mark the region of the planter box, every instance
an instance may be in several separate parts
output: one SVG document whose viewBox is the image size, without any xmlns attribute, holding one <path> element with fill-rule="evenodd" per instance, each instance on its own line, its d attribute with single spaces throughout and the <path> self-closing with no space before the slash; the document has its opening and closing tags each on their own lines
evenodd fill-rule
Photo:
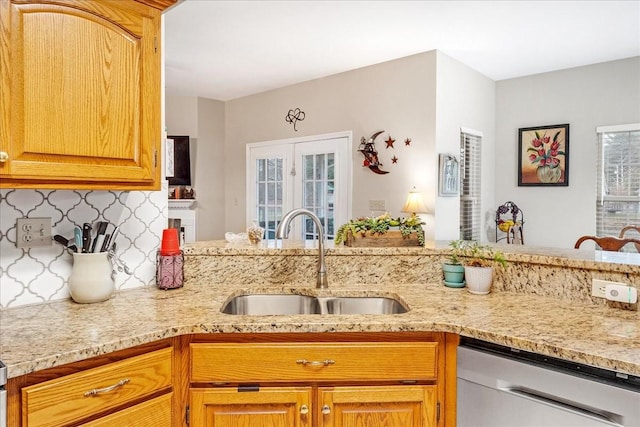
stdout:
<svg viewBox="0 0 640 427">
<path fill-rule="evenodd" d="M 395 247 L 420 246 L 418 239 L 417 233 L 413 232 L 404 238 L 399 230 L 390 230 L 383 234 L 372 234 L 368 232 L 364 235 L 358 233 L 355 237 L 349 232 L 346 240 L 344 244 L 351 247 Z"/>
</svg>

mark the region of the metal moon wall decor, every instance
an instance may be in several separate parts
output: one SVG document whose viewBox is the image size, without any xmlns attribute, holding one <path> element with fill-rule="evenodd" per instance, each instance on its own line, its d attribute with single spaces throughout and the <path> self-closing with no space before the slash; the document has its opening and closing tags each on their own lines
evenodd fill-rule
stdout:
<svg viewBox="0 0 640 427">
<path fill-rule="evenodd" d="M 383 165 L 378 155 L 378 152 L 375 147 L 375 139 L 381 134 L 385 132 L 384 130 L 373 133 L 367 140 L 365 137 L 361 137 L 361 142 L 358 151 L 364 155 L 363 167 L 368 167 L 373 172 L 377 174 L 386 174 L 390 171 L 385 171 L 379 168 Z M 385 152 L 389 149 L 395 150 L 394 143 L 397 141 L 389 134 L 385 141 Z M 389 159 L 393 165 L 398 164 L 399 159 L 395 154 Z M 404 138 L 404 147 L 410 147 L 411 143 L 411 138 Z"/>
<path fill-rule="evenodd" d="M 296 126 L 297 122 L 299 121 L 303 121 L 305 118 L 305 113 L 300 108 L 296 108 L 294 109 L 290 109 L 287 114 L 284 120 L 288 123 L 293 124 L 294 130 L 295 131 L 297 131 Z"/>
<path fill-rule="evenodd" d="M 390 172 L 384 171 L 379 168 L 383 164 L 379 162 L 378 153 L 375 147 L 375 138 L 385 131 L 384 130 L 374 133 L 369 139 L 361 138 L 361 142 L 358 150 L 364 155 L 365 159 L 363 162 L 363 166 L 368 168 L 372 171 L 377 174 L 386 174 Z"/>
</svg>

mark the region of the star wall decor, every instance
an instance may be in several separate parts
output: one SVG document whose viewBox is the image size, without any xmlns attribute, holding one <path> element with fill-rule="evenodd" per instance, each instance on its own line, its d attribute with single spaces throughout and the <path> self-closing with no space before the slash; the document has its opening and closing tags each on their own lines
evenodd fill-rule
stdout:
<svg viewBox="0 0 640 427">
<path fill-rule="evenodd" d="M 410 146 L 411 142 L 411 138 L 406 138 L 404 142 L 405 144 L 405 146 Z"/>
<path fill-rule="evenodd" d="M 398 158 L 394 155 L 391 160 L 392 160 L 392 164 L 396 164 L 398 160 Z"/>
<path fill-rule="evenodd" d="M 394 148 L 393 143 L 394 145 L 395 139 L 392 138 L 390 134 L 386 141 L 385 139 L 386 146 L 387 150 L 389 148 Z"/>
</svg>

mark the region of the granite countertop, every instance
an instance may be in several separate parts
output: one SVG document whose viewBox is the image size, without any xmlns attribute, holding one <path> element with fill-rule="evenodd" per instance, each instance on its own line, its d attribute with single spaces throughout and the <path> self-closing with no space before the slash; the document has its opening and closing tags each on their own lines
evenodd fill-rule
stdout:
<svg viewBox="0 0 640 427">
<path fill-rule="evenodd" d="M 640 274 L 640 254 L 634 253 L 615 252 L 587 249 L 558 248 L 500 244 L 487 244 L 502 251 L 507 261 L 575 268 L 588 269 L 635 274 Z M 263 241 L 258 245 L 250 245 L 247 241 L 240 243 L 228 243 L 224 241 L 202 241 L 187 245 L 184 251 L 185 255 L 205 256 L 210 255 L 250 255 L 271 256 L 282 255 L 283 251 L 290 255 L 313 255 L 317 253 L 317 245 L 316 241 L 277 240 Z M 325 245 L 326 256 L 351 256 L 375 254 L 380 255 L 414 255 L 418 254 L 441 255 L 446 256 L 451 252 L 447 241 L 427 241 L 424 247 L 352 247 L 342 246 L 336 247 L 332 241 L 328 241 Z"/>
<path fill-rule="evenodd" d="M 118 292 L 112 299 L 101 303 L 82 305 L 68 300 L 39 305 L 11 308 L 0 311 L 0 358 L 8 367 L 9 378 L 162 339 L 191 333 L 350 332 L 361 331 L 379 332 L 428 331 L 451 332 L 556 357 L 640 376 L 640 313 L 578 303 L 569 303 L 546 297 L 508 292 L 496 292 L 483 296 L 472 295 L 463 289 L 447 288 L 438 283 L 424 284 L 391 284 L 380 286 L 373 292 L 358 284 L 340 285 L 332 284 L 330 290 L 303 289 L 298 291 L 312 295 L 327 293 L 342 295 L 387 295 L 399 298 L 411 309 L 406 314 L 373 316 L 357 315 L 233 316 L 220 313 L 220 308 L 229 297 L 247 291 L 292 292 L 288 287 L 272 287 L 260 289 L 243 286 L 192 283 L 180 289 L 161 291 L 154 287 L 146 287 Z"/>
</svg>

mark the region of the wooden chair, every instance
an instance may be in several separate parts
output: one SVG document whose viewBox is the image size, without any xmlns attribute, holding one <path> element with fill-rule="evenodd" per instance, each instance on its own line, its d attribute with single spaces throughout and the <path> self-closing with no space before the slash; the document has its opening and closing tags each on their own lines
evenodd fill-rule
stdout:
<svg viewBox="0 0 640 427">
<path fill-rule="evenodd" d="M 640 234 L 640 226 L 633 225 L 629 225 L 624 227 L 623 227 L 621 231 L 620 230 L 619 238 L 624 238 L 624 234 L 628 231 L 634 231 L 639 234 Z M 637 251 L 640 253 L 640 244 L 636 243 L 635 246 Z"/>
<path fill-rule="evenodd" d="M 588 240 L 592 240 L 602 249 L 606 251 L 618 251 L 624 246 L 629 243 L 633 243 L 637 248 L 640 244 L 640 240 L 634 239 L 627 239 L 619 238 L 611 236 L 600 237 L 592 236 L 581 236 L 577 241 L 574 247 L 578 249 L 583 242 Z"/>
</svg>

